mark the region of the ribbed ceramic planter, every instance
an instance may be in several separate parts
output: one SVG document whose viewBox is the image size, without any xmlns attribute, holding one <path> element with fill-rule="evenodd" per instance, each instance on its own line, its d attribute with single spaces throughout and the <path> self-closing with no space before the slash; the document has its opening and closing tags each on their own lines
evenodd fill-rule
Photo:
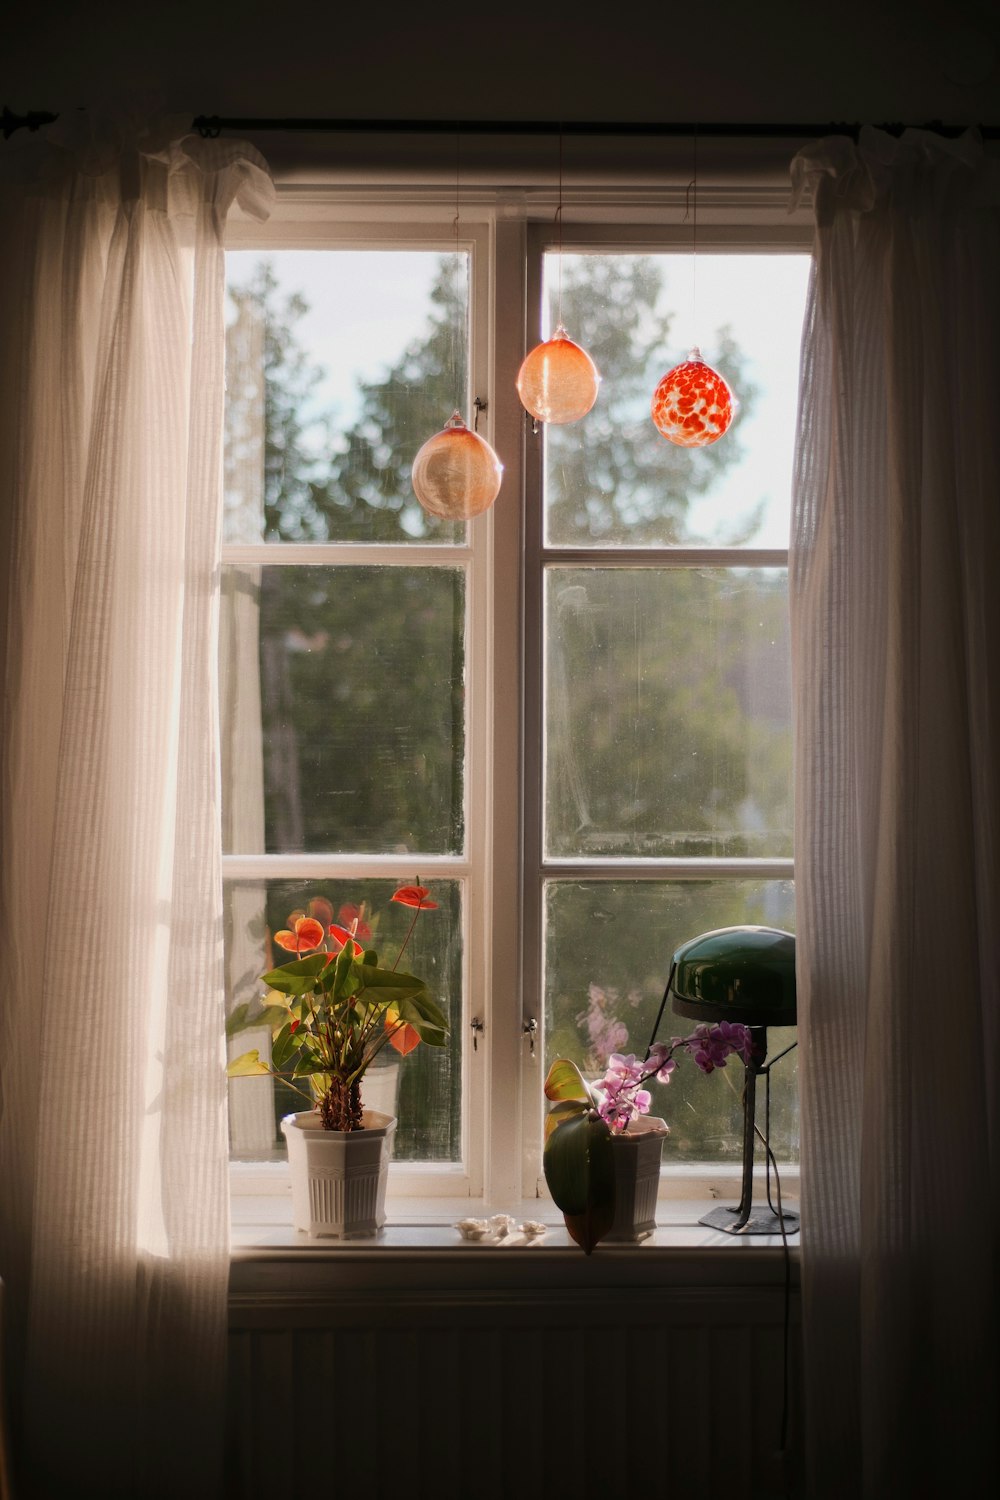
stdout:
<svg viewBox="0 0 1000 1500">
<path fill-rule="evenodd" d="M 280 1125 L 287 1141 L 292 1191 L 293 1226 L 311 1237 L 355 1238 L 375 1235 L 385 1222 L 385 1193 L 396 1118 L 366 1109 L 363 1115 L 363 1129 L 351 1132 L 323 1130 L 317 1113 L 310 1111 L 285 1116 Z"/>
<path fill-rule="evenodd" d="M 615 1217 L 612 1227 L 602 1242 L 635 1243 L 648 1237 L 656 1229 L 656 1210 L 661 1160 L 662 1144 L 668 1133 L 667 1124 L 660 1118 L 645 1116 L 631 1122 L 627 1132 L 612 1137 L 615 1169 Z"/>
</svg>

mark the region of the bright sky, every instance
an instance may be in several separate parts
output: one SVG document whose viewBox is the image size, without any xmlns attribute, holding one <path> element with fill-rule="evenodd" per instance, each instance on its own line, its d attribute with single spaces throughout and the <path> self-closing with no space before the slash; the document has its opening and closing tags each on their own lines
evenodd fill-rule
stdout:
<svg viewBox="0 0 1000 1500">
<path fill-rule="evenodd" d="M 768 502 L 757 545 L 787 546 L 790 490 L 800 337 L 809 267 L 807 255 L 701 255 L 697 259 L 697 325 L 692 305 L 691 257 L 664 254 L 666 288 L 662 307 L 675 309 L 676 363 L 698 342 L 704 358 L 712 364 L 716 330 L 727 323 L 747 360 L 750 377 L 762 388 L 753 416 L 736 418 L 745 459 L 691 508 L 690 530 L 711 537 L 721 517 L 745 512 L 764 497 Z M 284 292 L 300 291 L 311 309 L 297 327 L 297 337 L 324 374 L 315 394 L 317 409 L 333 410 L 339 426 L 348 427 L 358 413 L 357 381 L 379 379 L 410 341 L 424 334 L 439 252 L 413 251 L 278 251 L 268 255 Z M 228 253 L 229 277 L 238 284 L 244 283 L 262 257 L 257 251 Z"/>
</svg>

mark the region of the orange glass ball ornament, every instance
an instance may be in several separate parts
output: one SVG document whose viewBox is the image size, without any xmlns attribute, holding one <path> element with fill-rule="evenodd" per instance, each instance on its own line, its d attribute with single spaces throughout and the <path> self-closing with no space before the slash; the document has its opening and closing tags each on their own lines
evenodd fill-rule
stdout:
<svg viewBox="0 0 1000 1500">
<path fill-rule="evenodd" d="M 731 424 L 738 405 L 734 395 L 724 378 L 703 361 L 699 348 L 690 350 L 689 359 L 671 370 L 661 379 L 653 395 L 651 410 L 653 422 L 662 435 L 675 444 L 685 447 L 701 447 L 714 443 L 725 434 Z"/>
<path fill-rule="evenodd" d="M 596 400 L 601 378 L 593 361 L 584 349 L 569 338 L 565 328 L 560 324 L 551 338 L 535 347 L 525 358 L 517 376 L 516 387 L 523 406 L 537 420 L 554 424 L 567 424 L 579 419 L 591 410 Z"/>
<path fill-rule="evenodd" d="M 412 468 L 413 490 L 422 507 L 430 514 L 443 519 L 454 520 L 470 519 L 484 512 L 495 501 L 500 489 L 503 467 L 491 446 L 480 436 L 468 428 L 456 409 L 443 429 L 425 442 L 416 455 Z"/>
</svg>

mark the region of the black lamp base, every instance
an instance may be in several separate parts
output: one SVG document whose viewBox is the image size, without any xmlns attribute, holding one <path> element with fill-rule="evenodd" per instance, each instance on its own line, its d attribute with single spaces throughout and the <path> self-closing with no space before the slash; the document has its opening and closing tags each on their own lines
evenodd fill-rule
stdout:
<svg viewBox="0 0 1000 1500">
<path fill-rule="evenodd" d="M 782 1218 L 786 1235 L 797 1233 L 799 1229 L 799 1214 L 785 1210 L 780 1217 L 768 1207 L 753 1209 L 745 1223 L 740 1224 L 737 1218 L 742 1217 L 740 1208 L 718 1207 L 699 1220 L 700 1224 L 734 1235 L 780 1235 Z"/>
</svg>

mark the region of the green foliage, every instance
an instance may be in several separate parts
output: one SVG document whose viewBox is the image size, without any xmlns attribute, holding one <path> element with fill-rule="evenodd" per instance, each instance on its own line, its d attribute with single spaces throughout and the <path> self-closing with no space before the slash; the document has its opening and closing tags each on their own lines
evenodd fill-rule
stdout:
<svg viewBox="0 0 1000 1500">
<path fill-rule="evenodd" d="M 608 1126 L 590 1110 L 573 1116 L 560 1123 L 547 1140 L 543 1156 L 544 1174 L 554 1201 L 564 1214 L 568 1231 L 588 1256 L 613 1224 L 615 1213 L 614 1147 Z"/>
<path fill-rule="evenodd" d="M 290 1006 L 270 1005 L 255 1011 L 245 1004 L 230 1018 L 229 1034 L 264 1024 L 269 1015 L 272 1034 L 270 1064 L 263 1063 L 256 1049 L 233 1060 L 227 1070 L 231 1078 L 271 1074 L 312 1101 L 312 1094 L 323 1104 L 329 1099 L 335 1080 L 347 1087 L 356 1086 L 384 1047 L 397 1041 L 408 1028 L 427 1046 L 445 1047 L 448 1033 L 447 1019 L 433 999 L 424 981 L 406 972 L 380 967 L 375 950 L 356 955 L 350 938 L 338 952 L 328 941 L 324 925 L 313 918 L 302 918 L 317 935 L 305 941 L 323 943 L 321 950 L 272 969 L 261 976 L 270 993 L 293 997 Z M 322 1117 L 327 1128 L 356 1128 L 347 1122 L 329 1125 L 326 1110 Z M 306 1093 L 297 1081 L 308 1080 L 312 1093 Z M 290 917 L 296 934 L 300 924 Z"/>
</svg>

